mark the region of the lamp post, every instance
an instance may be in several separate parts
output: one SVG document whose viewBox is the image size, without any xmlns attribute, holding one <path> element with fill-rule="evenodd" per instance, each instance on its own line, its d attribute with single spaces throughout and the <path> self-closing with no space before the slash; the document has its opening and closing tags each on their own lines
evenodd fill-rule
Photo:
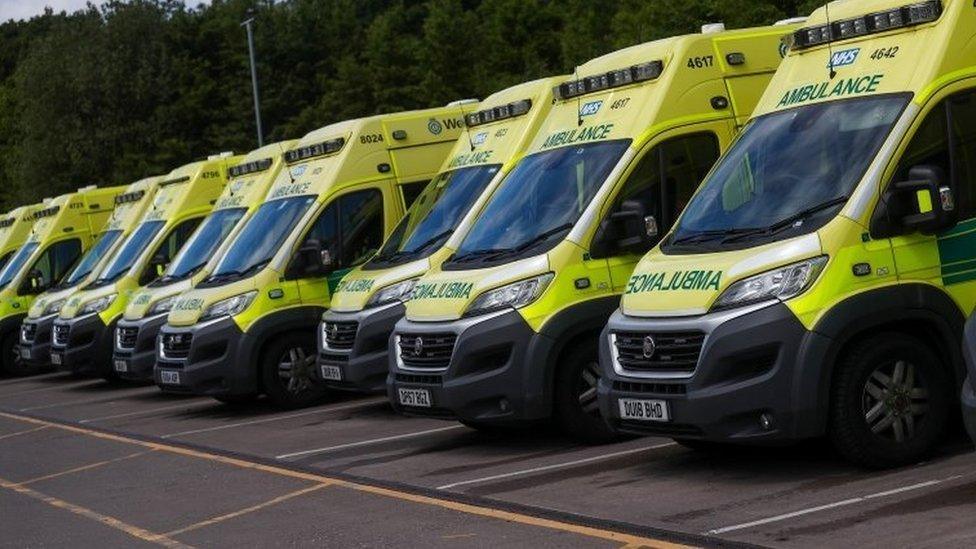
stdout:
<svg viewBox="0 0 976 549">
<path fill-rule="evenodd" d="M 260 105 L 258 83 L 256 68 L 254 43 L 253 36 L 252 25 L 254 21 L 254 15 L 252 10 L 248 10 L 247 19 L 240 25 L 246 28 L 249 53 L 252 87 L 257 136 L 258 147 L 263 147 L 263 134 L 260 110 Z"/>
</svg>

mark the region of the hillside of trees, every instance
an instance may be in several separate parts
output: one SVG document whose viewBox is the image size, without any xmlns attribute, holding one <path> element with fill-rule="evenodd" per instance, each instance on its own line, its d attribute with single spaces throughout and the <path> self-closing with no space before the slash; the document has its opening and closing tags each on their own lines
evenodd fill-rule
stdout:
<svg viewBox="0 0 976 549">
<path fill-rule="evenodd" d="M 143 176 L 165 172 L 181 164 L 223 150 L 246 151 L 256 146 L 246 39 L 241 23 L 253 9 L 264 127 L 267 141 L 296 137 L 328 123 L 369 114 L 438 105 L 459 98 L 485 96 L 501 88 L 541 76 L 572 72 L 574 65 L 621 47 L 676 34 L 696 32 L 703 23 L 724 21 L 729 28 L 763 24 L 812 11 L 820 0 L 293 0 L 278 1 L 216 0 L 209 6 L 192 6 L 178 0 L 117 1 L 73 13 L 46 13 L 30 20 L 0 23 L 0 211 L 90 184 L 125 184 Z"/>
</svg>

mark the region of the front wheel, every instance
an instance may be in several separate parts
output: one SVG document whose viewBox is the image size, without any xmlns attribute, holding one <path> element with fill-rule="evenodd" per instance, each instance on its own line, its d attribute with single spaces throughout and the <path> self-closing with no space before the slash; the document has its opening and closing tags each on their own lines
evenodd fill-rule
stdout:
<svg viewBox="0 0 976 549">
<path fill-rule="evenodd" d="M 561 430 L 569 435 L 589 443 L 605 443 L 619 438 L 604 421 L 600 412 L 597 397 L 597 385 L 602 373 L 599 363 L 596 341 L 576 346 L 564 353 L 556 375 L 555 394 L 555 406 L 556 420 Z"/>
<path fill-rule="evenodd" d="M 27 364 L 20 358 L 17 345 L 18 335 L 17 331 L 6 334 L 0 340 L 0 353 L 2 353 L 2 360 L 0 360 L 0 373 L 11 376 L 24 376 L 33 375 L 39 373 L 44 370 L 40 366 Z"/>
<path fill-rule="evenodd" d="M 946 366 L 921 340 L 902 334 L 890 333 L 876 336 L 857 344 L 842 356 L 833 380 L 831 394 L 830 436 L 837 450 L 848 460 L 869 468 L 888 468 L 910 464 L 925 458 L 944 436 L 954 398 Z"/>
<path fill-rule="evenodd" d="M 274 339 L 263 354 L 260 366 L 263 388 L 270 401 L 278 407 L 291 409 L 304 407 L 314 404 L 324 397 L 326 389 L 311 377 L 316 363 L 314 335 L 299 333 L 291 333 Z"/>
</svg>

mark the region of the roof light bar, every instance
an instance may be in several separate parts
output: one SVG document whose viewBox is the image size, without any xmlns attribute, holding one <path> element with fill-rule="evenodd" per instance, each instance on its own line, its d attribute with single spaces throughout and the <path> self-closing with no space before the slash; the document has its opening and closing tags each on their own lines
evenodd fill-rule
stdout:
<svg viewBox="0 0 976 549">
<path fill-rule="evenodd" d="M 135 202 L 139 201 L 145 194 L 145 190 L 139 190 L 117 195 L 114 200 L 117 205 L 119 204 Z"/>
<path fill-rule="evenodd" d="M 228 173 L 231 178 L 236 178 L 266 170 L 273 164 L 273 158 L 266 158 L 240 164 L 229 168 Z"/>
<path fill-rule="evenodd" d="M 292 163 L 316 157 L 338 152 L 344 145 L 345 139 L 340 137 L 315 144 L 297 148 L 287 151 L 284 156 L 287 163 Z"/>
<path fill-rule="evenodd" d="M 663 71 L 664 65 L 662 61 L 657 60 L 584 78 L 579 80 L 565 82 L 560 84 L 553 89 L 553 93 L 556 98 L 563 100 L 599 91 L 655 79 L 659 77 Z"/>
<path fill-rule="evenodd" d="M 159 187 L 162 187 L 181 183 L 186 182 L 190 180 L 190 176 L 181 177 L 163 181 L 159 183 Z"/>
<path fill-rule="evenodd" d="M 55 215 L 60 209 L 60 206 L 54 206 L 48 208 L 36 211 L 32 216 L 35 220 Z"/>
<path fill-rule="evenodd" d="M 7 219 L 0 220 L 0 229 L 9 227 L 13 225 L 16 221 L 16 219 L 14 218 L 5 218 Z"/>
<path fill-rule="evenodd" d="M 928 0 L 928 1 L 911 4 L 881 12 L 877 12 L 858 17 L 800 29 L 793 34 L 792 49 L 796 50 L 809 48 L 836 41 L 919 25 L 937 20 L 941 15 L 943 8 L 941 0 Z"/>
<path fill-rule="evenodd" d="M 465 116 L 465 122 L 468 127 L 472 127 L 525 115 L 530 111 L 532 104 L 531 99 L 524 99 L 514 102 L 470 113 Z"/>
</svg>

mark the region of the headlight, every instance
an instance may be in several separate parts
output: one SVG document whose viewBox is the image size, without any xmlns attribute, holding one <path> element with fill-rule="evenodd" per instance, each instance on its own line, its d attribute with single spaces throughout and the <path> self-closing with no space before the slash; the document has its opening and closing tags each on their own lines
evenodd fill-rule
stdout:
<svg viewBox="0 0 976 549">
<path fill-rule="evenodd" d="M 479 295 L 471 304 L 465 312 L 465 316 L 473 316 L 507 308 L 519 308 L 534 302 L 544 291 L 554 276 L 553 272 L 541 275 L 487 291 Z"/>
<path fill-rule="evenodd" d="M 149 316 L 167 313 L 171 310 L 177 296 L 173 294 L 173 296 L 166 297 L 158 300 L 149 307 L 147 314 Z"/>
<path fill-rule="evenodd" d="M 64 304 L 66 300 L 64 299 L 58 299 L 47 304 L 43 311 L 41 316 L 45 316 L 54 314 L 58 313 Z"/>
<path fill-rule="evenodd" d="M 365 306 L 367 308 L 395 302 L 404 302 L 408 301 L 418 279 L 411 279 L 386 286 L 377 291 L 370 297 Z"/>
<path fill-rule="evenodd" d="M 80 315 L 94 313 L 99 313 L 105 310 L 113 303 L 117 296 L 117 294 L 110 294 L 90 301 L 86 303 L 79 309 L 78 314 Z"/>
<path fill-rule="evenodd" d="M 725 308 L 774 299 L 784 300 L 797 296 L 806 290 L 816 279 L 827 262 L 827 256 L 821 256 L 792 264 L 741 280 L 731 285 L 722 293 L 714 305 L 715 308 Z"/>
<path fill-rule="evenodd" d="M 200 321 L 208 320 L 224 316 L 234 316 L 241 313 L 248 308 L 256 296 L 258 291 L 253 291 L 239 295 L 216 302 L 208 307 L 199 318 Z"/>
</svg>

